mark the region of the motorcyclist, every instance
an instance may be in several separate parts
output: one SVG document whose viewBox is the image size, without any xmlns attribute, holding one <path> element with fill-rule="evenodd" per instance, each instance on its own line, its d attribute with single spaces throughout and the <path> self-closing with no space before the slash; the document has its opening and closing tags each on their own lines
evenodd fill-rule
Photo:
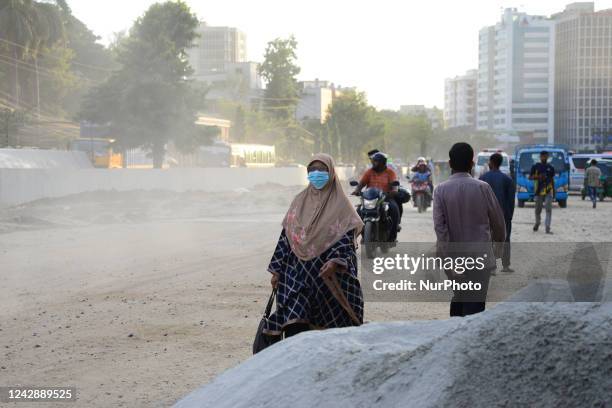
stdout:
<svg viewBox="0 0 612 408">
<path fill-rule="evenodd" d="M 385 154 L 381 152 L 377 152 L 371 156 L 372 167 L 365 172 L 352 195 L 359 195 L 364 187 L 374 187 L 380 189 L 385 193 L 386 199 L 385 199 L 389 206 L 389 214 L 392 224 L 389 233 L 389 242 L 396 242 L 399 222 L 399 208 L 394 198 L 397 194 L 398 188 L 391 185 L 392 182 L 397 181 L 397 177 L 394 171 L 387 167 L 387 158 Z"/>
<path fill-rule="evenodd" d="M 399 211 L 398 231 L 401 231 L 401 221 L 403 214 L 403 203 L 406 203 L 410 200 L 411 196 L 407 189 L 401 186 L 400 186 L 396 195 L 393 197 L 398 207 Z M 402 178 L 402 172 L 401 168 L 393 163 L 391 159 L 387 156 L 387 167 L 394 171 L 399 182 Z M 372 159 L 375 154 L 381 151 L 377 149 L 374 149 L 367 152 L 368 157 L 371 162 L 371 166 L 373 166 L 373 163 Z"/>
<path fill-rule="evenodd" d="M 420 156 L 417 160 L 417 164 L 412 168 L 413 173 L 410 181 L 413 183 L 427 183 L 428 186 L 427 195 L 428 200 L 430 200 L 433 189 L 432 175 L 429 167 L 425 158 Z"/>
</svg>

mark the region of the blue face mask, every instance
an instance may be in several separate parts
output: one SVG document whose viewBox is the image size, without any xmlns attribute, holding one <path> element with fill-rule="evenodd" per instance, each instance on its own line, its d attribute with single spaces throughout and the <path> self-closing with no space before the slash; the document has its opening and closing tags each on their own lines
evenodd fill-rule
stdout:
<svg viewBox="0 0 612 408">
<path fill-rule="evenodd" d="M 309 182 L 313 185 L 313 187 L 319 190 L 323 188 L 327 183 L 329 180 L 329 173 L 326 171 L 322 171 L 316 170 L 308 173 L 308 178 Z"/>
</svg>

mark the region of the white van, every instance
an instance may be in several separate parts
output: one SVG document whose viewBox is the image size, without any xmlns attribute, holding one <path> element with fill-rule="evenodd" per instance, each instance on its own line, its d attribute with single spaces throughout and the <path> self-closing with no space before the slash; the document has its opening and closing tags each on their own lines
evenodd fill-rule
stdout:
<svg viewBox="0 0 612 408">
<path fill-rule="evenodd" d="M 474 177 L 478 178 L 489 170 L 488 164 L 490 156 L 494 153 L 500 153 L 503 159 L 500 171 L 504 173 L 509 176 L 511 176 L 509 160 L 508 154 L 498 149 L 485 149 L 478 153 L 475 161 L 474 172 L 473 171 Z"/>
<path fill-rule="evenodd" d="M 584 183 L 584 172 L 587 165 L 591 159 L 612 159 L 612 153 L 607 152 L 602 154 L 594 153 L 572 154 L 569 156 L 570 170 L 570 191 L 581 191 Z"/>
</svg>

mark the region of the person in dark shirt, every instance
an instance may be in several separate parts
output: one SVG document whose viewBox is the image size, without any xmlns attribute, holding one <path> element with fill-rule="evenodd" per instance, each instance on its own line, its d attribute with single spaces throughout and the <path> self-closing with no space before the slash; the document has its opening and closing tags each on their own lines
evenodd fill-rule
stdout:
<svg viewBox="0 0 612 408">
<path fill-rule="evenodd" d="M 510 267 L 511 250 L 510 245 L 510 238 L 515 202 L 515 188 L 513 180 L 508 176 L 500 171 L 500 167 L 503 161 L 502 155 L 498 153 L 493 153 L 490 158 L 488 166 L 490 170 L 481 176 L 480 180 L 484 181 L 490 185 L 503 211 L 506 229 L 506 237 L 503 249 L 502 262 L 502 272 L 514 272 Z"/>
<path fill-rule="evenodd" d="M 541 221 L 541 216 L 542 208 L 545 207 L 546 213 L 545 221 L 546 233 L 551 234 L 552 203 L 554 192 L 554 182 L 555 170 L 553 166 L 548 163 L 549 153 L 543 150 L 540 154 L 540 162 L 533 165 L 531 169 L 529 179 L 534 180 L 535 222 L 533 230 L 537 232 Z"/>
</svg>

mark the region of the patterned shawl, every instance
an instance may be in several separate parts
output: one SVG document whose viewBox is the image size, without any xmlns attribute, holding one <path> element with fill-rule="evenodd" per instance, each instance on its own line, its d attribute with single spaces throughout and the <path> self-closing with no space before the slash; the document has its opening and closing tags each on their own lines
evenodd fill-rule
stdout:
<svg viewBox="0 0 612 408">
<path fill-rule="evenodd" d="M 308 260 L 315 258 L 323 253 L 341 238 L 347 232 L 355 229 L 355 237 L 362 231 L 363 223 L 343 190 L 335 171 L 333 158 L 326 154 L 321 153 L 314 155 L 309 165 L 315 161 L 320 161 L 327 166 L 329 173 L 329 181 L 320 191 L 309 185 L 295 197 L 282 223 L 291 248 L 299 259 Z"/>
</svg>

